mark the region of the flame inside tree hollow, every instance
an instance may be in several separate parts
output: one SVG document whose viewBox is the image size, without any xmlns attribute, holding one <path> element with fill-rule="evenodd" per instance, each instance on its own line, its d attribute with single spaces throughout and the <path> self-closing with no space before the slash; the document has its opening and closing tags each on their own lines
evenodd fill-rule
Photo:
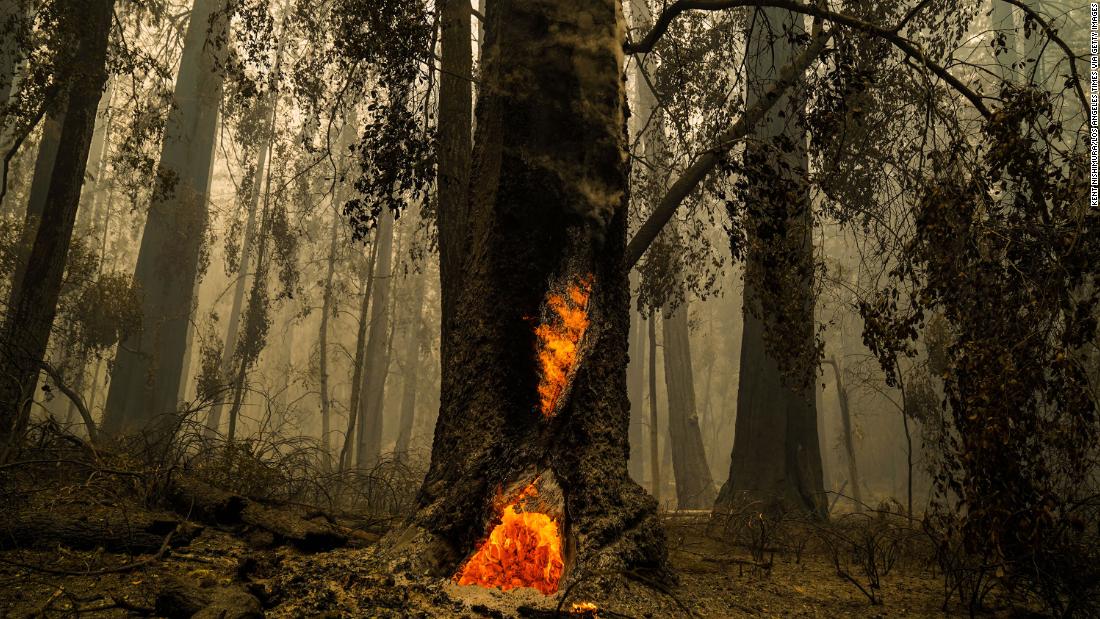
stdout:
<svg viewBox="0 0 1100 619">
<path fill-rule="evenodd" d="M 502 509 L 500 523 L 496 525 L 485 542 L 469 559 L 454 578 L 461 585 L 476 585 L 499 588 L 505 591 L 522 587 L 534 588 L 547 595 L 555 594 L 564 569 L 561 532 L 557 520 L 544 513 L 525 510 L 524 501 L 538 495 L 534 482 Z"/>
<path fill-rule="evenodd" d="M 540 371 L 538 390 L 540 398 L 540 409 L 543 415 L 549 417 L 553 415 L 560 399 L 564 393 L 572 370 L 576 364 L 580 342 L 589 326 L 588 304 L 593 283 L 593 276 L 587 275 L 568 285 L 564 293 L 550 293 L 546 300 L 549 320 L 535 328 Z"/>
</svg>

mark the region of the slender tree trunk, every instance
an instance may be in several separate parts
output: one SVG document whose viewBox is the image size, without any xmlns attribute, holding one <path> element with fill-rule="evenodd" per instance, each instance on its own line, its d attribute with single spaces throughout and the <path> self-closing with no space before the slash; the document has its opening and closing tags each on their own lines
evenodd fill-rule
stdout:
<svg viewBox="0 0 1100 619">
<path fill-rule="evenodd" d="M 222 91 L 221 60 L 225 52 L 227 13 L 226 0 L 196 0 L 191 13 L 172 107 L 167 121 L 154 194 L 144 229 L 134 276 L 142 292 L 142 330 L 119 347 L 107 401 L 104 430 L 110 433 L 136 431 L 150 426 L 153 421 L 168 420 L 176 413 L 195 283 L 198 277 L 199 257 L 208 217 L 207 204 L 219 104 Z"/>
<path fill-rule="evenodd" d="M 387 375 L 387 336 L 389 328 L 389 306 L 393 283 L 393 260 L 394 220 L 392 212 L 386 211 L 381 214 L 378 225 L 378 253 L 375 265 L 374 278 L 378 287 L 377 294 L 372 303 L 370 322 L 363 369 L 357 444 L 357 466 L 364 469 L 372 467 L 378 460 L 381 451 L 382 413 L 384 392 Z"/>
<path fill-rule="evenodd" d="M 992 29 L 995 36 L 999 35 L 1004 37 L 1005 51 L 996 57 L 1000 80 L 1006 83 L 1011 83 L 1017 81 L 1017 64 L 1019 57 L 1017 46 L 1016 28 L 1014 12 L 1014 7 L 1002 0 L 991 0 L 991 10 L 990 17 Z"/>
<path fill-rule="evenodd" d="M 644 432 L 646 424 L 644 415 L 645 405 L 645 318 L 633 308 L 631 308 L 630 347 L 630 360 L 628 364 L 628 390 L 631 412 L 629 434 L 630 453 L 628 467 L 632 479 L 639 483 L 644 480 L 645 456 Z"/>
<path fill-rule="evenodd" d="M 58 81 L 68 84 L 68 108 L 60 139 L 67 147 L 59 151 L 53 166 L 42 218 L 32 246 L 26 272 L 19 285 L 11 290 L 0 345 L 0 434 L 0 461 L 6 460 L 8 451 L 21 437 L 29 416 L 29 403 L 33 397 L 53 324 L 80 197 L 98 106 L 107 77 L 106 56 L 114 4 L 113 0 L 90 0 L 66 5 L 62 12 L 62 26 L 73 46 L 64 64 L 66 73 L 57 76 Z"/>
<path fill-rule="evenodd" d="M 29 194 L 28 202 L 24 217 L 12 280 L 12 289 L 20 287 L 28 266 L 31 250 L 46 208 L 47 195 L 51 187 L 51 177 L 61 142 L 61 134 L 65 119 L 66 98 L 62 97 L 54 102 L 43 120 L 41 138 L 38 146 Z"/>
<path fill-rule="evenodd" d="M 407 460 L 415 418 L 420 362 L 422 319 L 426 277 L 422 274 L 418 274 L 412 299 L 407 337 L 403 358 L 404 368 L 403 391 L 399 427 L 395 450 L 397 459 Z"/>
<path fill-rule="evenodd" d="M 459 287 L 444 274 L 444 286 L 460 292 L 457 302 L 445 305 L 441 404 L 431 462 L 410 527 L 388 537 L 383 550 L 409 558 L 412 569 L 451 575 L 487 534 L 499 505 L 499 489 L 539 482 L 561 490 L 541 495 L 562 518 L 563 547 L 573 547 L 571 579 L 602 570 L 664 567 L 666 555 L 655 504 L 627 473 L 629 412 L 626 389 L 629 301 L 627 274 L 623 266 L 626 230 L 625 94 L 621 78 L 621 14 L 618 0 L 541 2 L 502 0 L 487 4 L 485 58 L 478 109 L 474 180 L 470 183 L 469 240 Z M 585 307 L 590 320 L 570 374 L 569 387 L 548 414 L 540 399 L 539 338 L 532 317 L 543 316 L 548 296 L 581 285 L 592 277 Z M 449 229 L 440 212 L 440 237 L 467 232 Z"/>
<path fill-rule="evenodd" d="M 340 471 L 345 471 L 351 465 L 352 449 L 356 442 L 357 431 L 360 406 L 362 381 L 367 334 L 369 326 L 368 319 L 368 311 L 371 301 L 374 283 L 374 267 L 377 257 L 379 244 L 376 238 L 372 244 L 370 257 L 361 276 L 361 286 L 363 291 L 358 318 L 358 325 L 351 384 L 348 425 L 339 461 Z"/>
<path fill-rule="evenodd" d="M 229 384 L 236 385 L 235 377 L 239 374 L 238 364 L 236 359 L 238 342 L 240 335 L 240 321 L 243 311 L 245 295 L 250 279 L 251 256 L 256 234 L 257 216 L 272 138 L 271 132 L 266 132 L 258 153 L 258 160 L 252 176 L 248 210 L 240 248 L 231 307 L 228 319 L 224 348 L 221 360 L 221 376 L 234 378 Z M 212 408 L 207 419 L 208 436 L 217 433 L 221 425 L 225 401 L 220 397 Z"/>
<path fill-rule="evenodd" d="M 750 141 L 744 158 L 762 169 L 755 171 L 760 200 L 753 199 L 748 217 L 749 236 L 744 292 L 744 329 L 741 352 L 736 426 L 729 478 L 720 493 L 718 503 L 726 506 L 740 497 L 783 502 L 824 518 L 826 511 L 814 394 L 815 344 L 812 281 L 813 273 L 812 225 L 809 192 L 805 180 L 808 163 L 803 136 L 796 119 L 801 115 L 802 100 L 787 94 L 777 102 L 770 117 L 753 130 L 758 139 Z M 754 27 L 747 40 L 747 77 L 746 106 L 753 106 L 796 52 L 784 32 L 802 32 L 803 18 L 779 9 L 758 9 Z M 776 137 L 786 137 L 794 146 L 785 154 L 768 149 Z M 779 354 L 795 358 L 781 365 Z M 776 201 L 768 198 L 781 192 L 785 197 Z"/>
<path fill-rule="evenodd" d="M 650 316 L 647 321 L 648 330 L 649 356 L 648 363 L 649 377 L 649 437 L 651 493 L 660 506 L 662 490 L 661 473 L 659 415 L 657 388 L 657 355 L 656 316 Z"/>
<path fill-rule="evenodd" d="M 338 247 L 340 217 L 337 210 L 339 203 L 334 195 L 329 251 L 327 260 L 326 275 L 323 295 L 322 312 L 319 330 L 319 380 L 322 432 L 322 446 L 325 469 L 332 469 L 331 432 L 331 410 L 328 361 L 328 343 L 329 321 L 333 312 L 335 267 Z"/>
<path fill-rule="evenodd" d="M 863 509 L 862 492 L 862 482 L 859 475 L 854 442 L 854 435 L 850 413 L 847 390 L 843 380 L 841 369 L 836 358 L 832 357 L 823 362 L 832 366 L 834 375 L 841 418 L 842 429 L 848 472 L 848 482 L 857 513 L 862 513 Z"/>
<path fill-rule="evenodd" d="M 94 234 L 95 223 L 104 191 L 104 177 L 109 157 L 110 136 L 113 123 L 113 115 L 110 107 L 113 95 L 113 80 L 109 80 L 97 112 L 97 120 L 88 158 L 89 168 L 93 170 L 90 180 L 82 189 L 81 206 L 78 210 L 77 229 L 88 234 Z M 99 260 L 104 260 L 102 253 Z"/>
<path fill-rule="evenodd" d="M 669 429 L 672 465 L 675 478 L 678 509 L 708 509 L 713 505 L 716 495 L 713 479 L 708 465 L 697 413 L 694 383 L 694 375 L 691 355 L 687 305 L 683 304 L 674 310 L 666 311 L 663 323 L 664 345 L 664 367 L 668 405 Z"/>
</svg>

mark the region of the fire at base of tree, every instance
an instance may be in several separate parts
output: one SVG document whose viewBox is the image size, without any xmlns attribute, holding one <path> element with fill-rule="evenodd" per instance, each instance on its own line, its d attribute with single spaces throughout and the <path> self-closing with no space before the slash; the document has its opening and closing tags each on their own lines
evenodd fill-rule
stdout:
<svg viewBox="0 0 1100 619">
<path fill-rule="evenodd" d="M 1096 198 L 1096 8 L 1053 0 L 888 0 L 881 2 L 578 0 L 6 0 L 0 9 L 0 492 L 0 616 L 333 617 L 663 617 L 1100 616 L 1100 213 Z"/>
</svg>

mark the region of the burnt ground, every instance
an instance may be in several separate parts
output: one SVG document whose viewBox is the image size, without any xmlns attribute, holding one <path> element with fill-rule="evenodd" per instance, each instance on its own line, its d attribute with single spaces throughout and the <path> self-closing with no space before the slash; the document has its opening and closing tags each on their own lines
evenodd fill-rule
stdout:
<svg viewBox="0 0 1100 619">
<path fill-rule="evenodd" d="M 566 578 L 566 588 L 550 598 L 528 588 L 505 592 L 473 586 L 460 587 L 450 580 L 410 574 L 408 557 L 382 557 L 378 544 L 395 514 L 408 510 L 392 489 L 415 488 L 416 473 L 386 476 L 388 492 L 363 493 L 364 501 L 317 508 L 325 497 L 348 496 L 371 485 L 359 473 L 341 481 L 309 468 L 296 478 L 286 473 L 294 467 L 262 465 L 241 450 L 221 447 L 194 459 L 137 460 L 123 452 L 95 451 L 73 437 L 44 435 L 43 446 L 0 469 L 0 617 L 109 617 L 142 616 L 241 618 L 246 617 L 592 617 L 572 610 L 575 602 L 594 602 L 600 617 L 934 617 L 971 615 L 955 591 L 945 608 L 945 582 L 960 582 L 984 592 L 993 582 L 986 573 L 952 569 L 945 580 L 941 565 L 951 565 L 918 523 L 907 518 L 896 503 L 865 514 L 834 513 L 827 523 L 807 520 L 798 514 L 748 503 L 717 515 L 706 512 L 677 512 L 663 517 L 675 579 L 639 573 L 603 573 L 582 580 Z M 985 616 L 1025 616 L 991 593 L 984 596 Z M 386 510 L 370 513 L 365 506 L 381 506 L 385 497 L 395 498 Z"/>
<path fill-rule="evenodd" d="M 74 550 L 57 544 L 33 550 L 10 549 L 0 552 L 0 617 L 120 617 L 124 616 L 283 617 L 319 616 L 416 617 L 552 617 L 558 598 L 546 598 L 531 590 L 505 593 L 474 587 L 462 587 L 437 579 L 415 579 L 390 573 L 390 566 L 378 560 L 369 534 L 350 537 L 349 545 L 329 551 L 307 552 L 290 545 L 273 544 L 271 537 L 197 523 L 202 529 L 184 544 L 141 556 L 98 549 Z M 601 581 L 582 582 L 571 590 L 563 607 L 567 612 L 575 600 L 596 602 L 600 617 L 731 617 L 943 617 L 943 580 L 935 576 L 919 550 L 901 549 L 875 591 L 876 605 L 852 582 L 839 575 L 830 550 L 811 539 L 790 549 L 768 548 L 779 539 L 736 547 L 719 540 L 713 519 L 694 515 L 665 518 L 679 583 L 653 583 L 639 575 L 608 575 Z M 869 586 L 857 565 L 851 576 L 864 587 Z M 954 607 L 946 615 L 967 615 Z"/>
</svg>

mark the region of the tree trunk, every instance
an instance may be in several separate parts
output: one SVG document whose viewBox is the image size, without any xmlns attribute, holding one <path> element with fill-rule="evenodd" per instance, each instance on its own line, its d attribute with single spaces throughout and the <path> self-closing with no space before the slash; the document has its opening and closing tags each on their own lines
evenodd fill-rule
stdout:
<svg viewBox="0 0 1100 619">
<path fill-rule="evenodd" d="M 660 506 L 662 488 L 661 483 L 660 437 L 659 426 L 657 386 L 657 359 L 656 316 L 651 316 L 647 319 L 648 333 L 648 380 L 649 402 L 649 438 L 650 472 L 650 492 Z"/>
<path fill-rule="evenodd" d="M 356 443 L 355 439 L 360 407 L 362 379 L 367 334 L 369 326 L 367 320 L 374 282 L 374 266 L 378 251 L 377 238 L 372 244 L 370 257 L 361 276 L 361 282 L 363 291 L 358 318 L 358 324 L 355 353 L 352 374 L 348 424 L 339 460 L 340 471 L 345 471 L 351 465 L 352 448 Z"/>
<path fill-rule="evenodd" d="M 666 311 L 663 323 L 664 345 L 664 366 L 668 406 L 669 428 L 672 466 L 675 478 L 678 509 L 708 509 L 713 505 L 716 495 L 712 476 L 707 461 L 697 411 L 694 384 L 694 375 L 691 355 L 687 305 L 683 304 L 674 310 Z"/>
<path fill-rule="evenodd" d="M 996 56 L 999 77 L 1002 82 L 1011 83 L 1017 81 L 1017 64 L 1019 56 L 1017 48 L 1016 26 L 1013 6 L 1001 0 L 992 0 L 990 17 L 992 29 L 994 36 L 1001 35 L 1005 38 L 1005 51 Z"/>
<path fill-rule="evenodd" d="M 228 377 L 238 373 L 233 370 L 237 367 L 236 356 L 239 337 L 240 323 L 246 290 L 248 286 L 252 249 L 255 238 L 257 212 L 259 208 L 262 185 L 266 169 L 272 135 L 268 131 L 258 153 L 258 161 L 252 175 L 248 211 L 240 247 L 232 303 L 229 315 L 221 362 L 221 377 Z M 207 419 L 208 436 L 215 434 L 220 430 L 225 400 L 219 396 L 218 401 L 214 404 Z"/>
<path fill-rule="evenodd" d="M 809 192 L 805 180 L 808 163 L 803 134 L 797 125 L 803 103 L 787 93 L 776 103 L 772 114 L 755 128 L 744 158 L 753 165 L 756 185 L 746 219 L 748 234 L 744 296 L 744 329 L 741 352 L 736 426 L 729 478 L 721 490 L 718 503 L 724 506 L 741 497 L 784 502 L 824 518 L 826 511 L 814 394 L 816 364 L 812 283 L 813 271 L 812 225 Z M 747 79 L 746 106 L 753 106 L 775 80 L 778 72 L 796 53 L 786 35 L 774 33 L 802 31 L 802 17 L 777 9 L 762 9 L 756 19 L 771 26 L 754 28 L 747 42 Z M 771 146 L 780 137 L 794 145 L 786 154 Z M 782 198 L 768 199 L 781 193 Z"/>
<path fill-rule="evenodd" d="M 631 413 L 630 417 L 629 440 L 630 451 L 628 467 L 632 479 L 641 484 L 645 477 L 645 451 L 644 432 L 646 424 L 644 415 L 645 393 L 645 318 L 633 308 L 631 308 L 630 347 L 630 359 L 628 363 L 628 391 Z"/>
<path fill-rule="evenodd" d="M 225 53 L 227 15 L 226 0 L 194 0 L 172 106 L 167 120 L 154 194 L 145 225 L 134 276 L 142 292 L 142 330 L 119 346 L 107 401 L 104 430 L 115 433 L 137 431 L 150 426 L 153 421 L 171 420 L 176 411 L 195 283 L 198 276 L 199 257 L 208 217 L 207 204 L 218 111 L 222 90 L 222 59 Z"/>
<path fill-rule="evenodd" d="M 0 462 L 6 459 L 5 450 L 21 437 L 29 416 L 29 404 L 34 394 L 41 365 L 44 359 L 55 315 L 78 206 L 97 109 L 107 77 L 106 56 L 114 4 L 113 0 L 90 0 L 69 5 L 61 13 L 63 29 L 69 33 L 72 49 L 65 50 L 70 57 L 63 65 L 65 72 L 56 77 L 68 86 L 68 110 L 61 131 L 61 140 L 67 147 L 59 151 L 50 174 L 50 184 L 40 225 L 34 239 L 25 275 L 19 285 L 11 290 L 0 345 L 0 362 L 3 379 L 0 383 Z"/>
<path fill-rule="evenodd" d="M 624 91 L 621 79 L 621 14 L 616 0 L 526 1 L 504 0 L 487 4 L 485 57 L 470 196 L 470 248 L 466 252 L 459 298 L 444 309 L 445 347 L 440 411 L 430 467 L 409 529 L 389 535 L 387 549 L 408 559 L 410 568 L 451 575 L 498 521 L 498 490 L 544 484 L 540 498 L 559 519 L 569 579 L 597 571 L 665 566 L 664 534 L 656 517 L 656 504 L 627 474 L 629 410 L 626 389 L 629 289 L 623 262 L 626 236 L 626 177 Z M 568 386 L 549 408 L 538 386 L 547 378 L 539 369 L 537 316 L 554 325 L 546 307 L 550 293 L 584 299 L 589 322 L 570 370 Z"/>
<path fill-rule="evenodd" d="M 423 274 L 418 274 L 410 308 L 410 318 L 405 349 L 403 357 L 404 371 L 402 400 L 398 435 L 395 448 L 396 456 L 403 460 L 407 460 L 415 418 L 420 362 L 422 319 L 426 278 Z"/>
<path fill-rule="evenodd" d="M 857 514 L 863 512 L 863 503 L 861 494 L 862 484 L 858 471 L 853 432 L 847 392 L 843 379 L 841 369 L 836 358 L 832 357 L 823 362 L 832 366 L 834 375 L 841 418 L 843 436 L 848 472 L 848 481 Z"/>
<path fill-rule="evenodd" d="M 332 469 L 331 426 L 331 406 L 328 367 L 328 341 L 329 321 L 333 311 L 335 266 L 338 249 L 340 215 L 337 210 L 339 204 L 334 194 L 329 252 L 327 260 L 326 275 L 323 294 L 322 312 L 319 330 L 319 386 L 320 394 L 323 456 L 326 469 Z"/>
<path fill-rule="evenodd" d="M 649 85 L 657 67 L 657 60 L 655 54 L 647 54 L 635 65 L 636 101 L 632 115 L 643 145 L 645 158 L 655 181 L 654 186 L 659 182 L 656 177 L 661 174 L 660 168 L 664 147 L 663 120 L 657 109 L 656 95 Z M 656 368 L 656 317 L 652 316 L 648 319 L 649 351 L 649 391 L 650 407 L 649 436 L 650 466 L 650 490 L 660 506 L 662 491 L 659 424 L 656 387 L 657 383 Z M 652 16 L 647 2 L 643 0 L 630 0 L 632 27 L 641 32 L 648 31 L 652 25 Z M 645 387 L 641 385 L 638 396 L 643 396 Z M 639 336 L 644 345 L 645 333 Z"/>
<path fill-rule="evenodd" d="M 26 8 L 22 6 L 22 2 L 14 1 L 7 1 L 0 4 L 0 110 L 7 104 L 14 91 L 18 63 L 21 53 L 17 41 L 19 32 L 22 28 L 22 21 Z M 6 123 L 0 122 L 0 136 L 6 135 Z"/>
<path fill-rule="evenodd" d="M 374 279 L 378 287 L 377 294 L 372 301 L 371 313 L 360 392 L 356 463 L 359 468 L 370 468 L 377 463 L 381 451 L 382 413 L 384 392 L 387 375 L 387 344 L 389 304 L 393 280 L 393 254 L 394 220 L 392 212 L 381 213 L 378 225 L 378 254 L 375 262 Z"/>
<path fill-rule="evenodd" d="M 471 172 L 472 86 L 468 76 L 472 77 L 472 55 L 469 0 L 440 0 L 441 15 L 440 82 L 437 132 L 438 146 L 437 185 L 437 223 L 439 250 L 440 294 L 440 362 L 442 368 L 451 365 L 458 351 L 452 351 L 451 322 L 459 315 L 457 306 L 463 286 L 465 261 L 471 242 L 469 212 L 471 205 L 469 193 Z M 441 370 L 440 381 L 441 392 L 462 388 L 448 383 L 455 375 Z M 484 56 L 483 39 L 479 38 L 479 52 Z"/>
<path fill-rule="evenodd" d="M 113 80 L 109 80 L 97 111 L 97 120 L 88 158 L 89 166 L 92 171 L 90 180 L 82 189 L 81 206 L 78 210 L 77 228 L 84 234 L 94 236 L 96 221 L 104 188 L 103 178 L 105 174 L 109 157 L 110 136 L 113 123 L 113 115 L 110 107 L 113 96 Z M 105 257 L 101 252 L 100 261 L 104 261 Z"/>
<path fill-rule="evenodd" d="M 469 0 L 440 0 L 441 16 L 441 59 L 438 134 L 439 147 L 437 177 L 438 181 L 438 219 L 442 315 L 453 316 L 455 300 L 462 286 L 462 264 L 470 241 L 468 223 L 470 205 L 466 194 L 470 181 L 472 100 L 471 84 L 472 68 L 471 24 L 471 6 Z M 442 326 L 444 333 L 450 329 L 445 319 Z M 448 354 L 445 350 L 442 355 L 447 358 Z"/>
<path fill-rule="evenodd" d="M 259 232 L 259 242 L 256 252 L 256 272 L 253 278 L 243 332 L 237 335 L 239 351 L 233 357 L 236 372 L 233 386 L 233 400 L 229 415 L 228 441 L 233 442 L 247 384 L 248 372 L 258 359 L 266 343 L 270 313 L 270 300 L 268 292 L 268 279 L 269 259 L 266 252 L 271 233 L 271 176 L 270 171 L 264 179 L 262 217 Z M 277 100 L 273 97 L 271 101 L 271 113 L 260 161 L 266 168 L 266 162 L 270 158 L 275 127 Z M 280 45 L 274 73 L 279 72 L 282 49 Z M 258 170 L 255 189 L 256 195 L 260 194 L 259 186 L 262 173 Z"/>
<path fill-rule="evenodd" d="M 47 195 L 51 187 L 51 177 L 61 142 L 61 134 L 65 119 L 66 97 L 60 97 L 58 101 L 53 102 L 44 119 L 29 192 L 29 197 L 24 217 L 12 280 L 12 289 L 19 288 L 25 275 L 31 251 L 46 207 Z"/>
</svg>

